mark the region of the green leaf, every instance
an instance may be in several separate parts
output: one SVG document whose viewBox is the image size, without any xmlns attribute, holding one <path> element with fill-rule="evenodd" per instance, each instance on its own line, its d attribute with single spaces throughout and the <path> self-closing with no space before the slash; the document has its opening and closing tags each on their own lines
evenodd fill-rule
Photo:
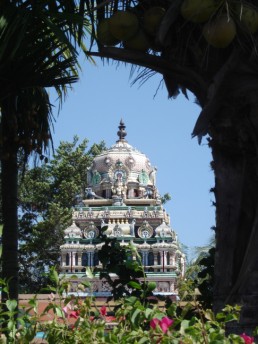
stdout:
<svg viewBox="0 0 258 344">
<path fill-rule="evenodd" d="M 213 310 L 207 309 L 208 310 L 204 311 L 204 315 L 207 320 L 215 321 L 215 317 L 213 312 L 211 311 Z"/>
<path fill-rule="evenodd" d="M 94 276 L 90 267 L 86 267 L 86 274 L 88 278 L 93 279 L 94 277 Z"/>
<path fill-rule="evenodd" d="M 151 314 L 153 313 L 153 309 L 147 308 L 145 310 L 145 316 L 147 319 L 150 315 Z"/>
<path fill-rule="evenodd" d="M 82 281 L 79 283 L 83 285 L 83 286 L 87 288 L 91 287 L 91 283 L 87 281 Z"/>
<path fill-rule="evenodd" d="M 181 323 L 180 329 L 180 333 L 183 334 L 185 334 L 185 330 L 189 327 L 189 320 L 183 320 Z"/>
<path fill-rule="evenodd" d="M 141 312 L 141 310 L 140 309 L 136 309 L 133 313 L 131 319 L 131 321 L 134 325 L 135 323 L 136 318 Z"/>
<path fill-rule="evenodd" d="M 230 343 L 235 344 L 243 344 L 244 342 L 244 340 L 238 335 L 234 334 L 230 334 L 228 337 L 229 340 L 230 338 Z"/>
<path fill-rule="evenodd" d="M 137 271 L 140 269 L 140 266 L 138 262 L 137 261 L 133 261 L 129 260 L 127 261 L 126 262 L 126 266 L 127 268 L 132 270 Z"/>
<path fill-rule="evenodd" d="M 150 339 L 151 338 L 145 337 L 143 337 L 136 343 L 140 344 L 145 343 L 149 343 Z"/>
<path fill-rule="evenodd" d="M 43 288 L 42 287 L 41 292 L 51 292 L 56 293 L 57 292 L 57 288 L 51 286 L 47 286 L 49 287 Z"/>
<path fill-rule="evenodd" d="M 128 286 L 129 286 L 135 289 L 140 290 L 142 289 L 141 283 L 140 285 L 139 283 L 134 281 L 130 281 L 128 284 Z"/>
<path fill-rule="evenodd" d="M 230 322 L 231 321 L 238 320 L 238 318 L 239 318 L 237 314 L 227 314 L 225 318 L 225 322 Z"/>
<path fill-rule="evenodd" d="M 64 313 L 59 307 L 55 307 L 55 312 L 58 317 L 63 318 L 64 317 Z"/>
<path fill-rule="evenodd" d="M 171 317 L 177 316 L 176 315 L 177 307 L 176 303 L 172 303 L 168 308 L 167 311 L 167 315 Z"/>
<path fill-rule="evenodd" d="M 133 296 L 129 296 L 131 297 L 127 297 L 125 300 L 125 303 L 127 303 L 131 305 L 134 305 L 138 299 L 136 298 L 138 297 Z"/>
<path fill-rule="evenodd" d="M 224 321 L 226 316 L 225 315 L 225 314 L 221 312 L 216 314 L 216 319 L 219 321 Z"/>
<path fill-rule="evenodd" d="M 15 311 L 17 307 L 17 301 L 15 300 L 7 300 L 6 303 L 6 305 L 9 311 Z"/>
<path fill-rule="evenodd" d="M 49 277 L 51 281 L 57 284 L 58 284 L 59 280 L 59 277 L 57 271 L 53 268 L 50 269 Z"/>
<path fill-rule="evenodd" d="M 13 320 L 9 320 L 7 326 L 10 331 L 12 331 L 15 327 L 15 322 Z"/>
</svg>

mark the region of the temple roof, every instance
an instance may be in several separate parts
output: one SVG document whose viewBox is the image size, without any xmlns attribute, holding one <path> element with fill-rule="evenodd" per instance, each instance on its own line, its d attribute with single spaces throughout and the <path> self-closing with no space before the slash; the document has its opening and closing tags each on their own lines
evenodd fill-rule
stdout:
<svg viewBox="0 0 258 344">
<path fill-rule="evenodd" d="M 156 187 L 156 167 L 152 166 L 147 156 L 139 151 L 128 143 L 125 139 L 126 134 L 124 122 L 121 120 L 117 134 L 119 138 L 114 145 L 94 158 L 93 162 L 87 173 L 88 188 L 86 190 L 86 200 L 82 202 L 89 204 L 87 200 L 92 199 L 103 202 L 112 200 L 112 205 L 117 205 L 134 204 L 136 199 L 139 204 L 145 199 L 144 204 L 160 204 L 160 196 Z"/>
<path fill-rule="evenodd" d="M 109 172 L 111 168 L 119 168 L 123 167 L 132 172 L 142 172 L 142 169 L 148 173 L 154 170 L 147 156 L 129 144 L 125 139 L 126 134 L 125 130 L 125 126 L 122 120 L 120 122 L 118 134 L 119 139 L 117 140 L 115 144 L 101 154 L 94 158 L 93 164 L 91 169 L 94 171 L 95 170 L 101 173 Z"/>
</svg>

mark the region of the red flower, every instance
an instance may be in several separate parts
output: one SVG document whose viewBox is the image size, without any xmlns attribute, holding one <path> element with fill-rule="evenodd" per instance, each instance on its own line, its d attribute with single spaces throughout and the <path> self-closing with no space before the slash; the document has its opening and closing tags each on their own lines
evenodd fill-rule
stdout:
<svg viewBox="0 0 258 344">
<path fill-rule="evenodd" d="M 107 323 L 112 322 L 113 322 L 117 319 L 113 316 L 107 316 L 106 315 L 105 320 Z"/>
<path fill-rule="evenodd" d="M 79 316 L 79 311 L 71 311 L 69 315 L 70 318 L 75 318 L 76 320 Z"/>
<path fill-rule="evenodd" d="M 251 337 L 247 335 L 244 333 L 239 336 L 245 341 L 245 344 L 250 344 L 255 343 L 254 341 L 254 337 Z"/>
<path fill-rule="evenodd" d="M 156 318 L 155 318 L 150 321 L 150 325 L 154 330 L 158 324 L 159 325 L 164 334 L 165 333 L 167 332 L 169 327 L 173 324 L 174 321 L 168 317 L 164 317 L 160 320 Z"/>
<path fill-rule="evenodd" d="M 107 307 L 103 306 L 100 308 L 100 312 L 102 316 L 105 316 L 107 312 L 106 308 Z"/>
</svg>

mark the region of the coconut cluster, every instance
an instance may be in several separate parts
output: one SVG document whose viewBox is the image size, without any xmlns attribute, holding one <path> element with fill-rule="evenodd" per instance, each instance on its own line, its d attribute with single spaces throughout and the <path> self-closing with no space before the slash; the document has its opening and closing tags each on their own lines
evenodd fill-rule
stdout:
<svg viewBox="0 0 258 344">
<path fill-rule="evenodd" d="M 99 43 L 105 46 L 114 46 L 120 43 L 122 43 L 125 48 L 135 50 L 146 52 L 149 49 L 155 49 L 155 36 L 158 30 L 158 28 L 166 11 L 161 7 L 155 6 L 149 8 L 140 14 L 133 11 L 134 10 L 121 11 L 117 11 L 109 18 L 107 18 L 99 22 L 97 29 L 97 36 Z"/>
<path fill-rule="evenodd" d="M 180 15 L 183 20 L 202 26 L 202 35 L 210 45 L 216 48 L 224 48 L 230 45 L 237 33 L 237 28 L 248 34 L 255 34 L 258 30 L 258 11 L 254 6 L 243 1 L 239 2 L 232 0 L 183 0 L 180 9 Z M 160 6 L 154 6 L 139 12 L 134 8 L 130 8 L 125 11 L 117 11 L 109 18 L 104 19 L 98 23 L 97 31 L 97 35 L 99 43 L 105 46 L 114 46 L 120 43 L 126 48 L 145 52 L 151 49 L 155 51 L 159 51 L 156 40 L 156 36 L 163 18 L 166 13 L 166 9 Z"/>
<path fill-rule="evenodd" d="M 255 34 L 258 30 L 258 12 L 252 5 L 242 2 L 237 3 L 234 1 L 210 0 L 184 0 L 181 6 L 181 14 L 185 20 L 200 24 L 200 23 L 204 23 L 203 30 L 203 36 L 209 44 L 216 48 L 226 48 L 234 39 L 237 32 L 237 26 L 242 30 L 249 34 Z"/>
</svg>

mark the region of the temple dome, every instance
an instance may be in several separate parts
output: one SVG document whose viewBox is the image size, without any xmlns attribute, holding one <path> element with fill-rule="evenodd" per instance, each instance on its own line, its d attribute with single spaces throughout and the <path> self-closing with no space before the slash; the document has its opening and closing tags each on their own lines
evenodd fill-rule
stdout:
<svg viewBox="0 0 258 344">
<path fill-rule="evenodd" d="M 101 191 L 111 189 L 112 193 L 121 196 L 122 192 L 122 188 L 127 189 L 128 184 L 136 186 L 134 189 L 142 188 L 146 190 L 146 194 L 150 198 L 155 198 L 153 190 L 154 192 L 156 181 L 156 168 L 152 166 L 148 157 L 129 144 L 125 139 L 126 134 L 125 130 L 125 126 L 122 120 L 120 122 L 118 134 L 119 138 L 114 145 L 94 158 L 92 165 L 88 171 L 88 198 L 95 198 L 102 195 Z M 133 197 L 131 194 L 129 198 Z"/>
<path fill-rule="evenodd" d="M 109 171 L 111 166 L 117 165 L 117 167 L 121 166 L 125 166 L 129 171 L 140 172 L 143 170 L 151 171 L 152 167 L 150 162 L 146 155 L 142 153 L 135 148 L 130 145 L 127 141 L 118 141 L 113 146 L 96 157 L 94 159 L 92 168 L 100 173 L 104 173 Z"/>
<path fill-rule="evenodd" d="M 158 226 L 155 230 L 156 234 L 155 237 L 173 237 L 174 235 L 174 234 L 171 229 L 171 227 L 166 224 L 164 220 L 163 220 L 162 224 Z"/>
<path fill-rule="evenodd" d="M 64 230 L 65 238 L 80 238 L 82 236 L 81 229 L 76 225 L 74 221 L 73 221 L 72 225 L 67 228 Z"/>
</svg>

